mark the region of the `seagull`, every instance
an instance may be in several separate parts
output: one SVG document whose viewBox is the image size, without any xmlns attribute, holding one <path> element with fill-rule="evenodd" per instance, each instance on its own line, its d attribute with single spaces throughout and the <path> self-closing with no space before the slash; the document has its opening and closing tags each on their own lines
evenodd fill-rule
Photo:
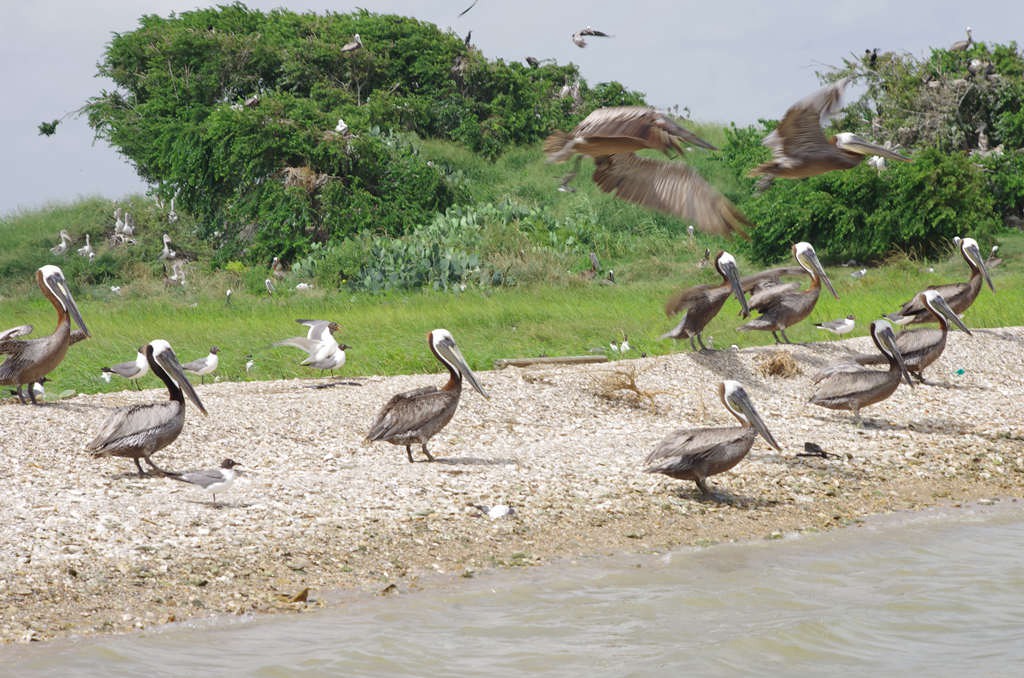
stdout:
<svg viewBox="0 0 1024 678">
<path fill-rule="evenodd" d="M 349 127 L 342 118 L 339 118 L 337 124 L 334 131 L 345 136 L 349 132 Z"/>
<path fill-rule="evenodd" d="M 297 322 L 309 327 L 306 337 L 292 337 L 275 343 L 274 346 L 291 346 L 305 351 L 309 356 L 299 364 L 322 370 L 330 370 L 333 377 L 333 370 L 341 367 L 345 364 L 346 356 L 345 351 L 351 347 L 344 344 L 340 344 L 334 339 L 333 333 L 342 329 L 337 322 L 324 320 L 308 320 L 298 319 Z"/>
<path fill-rule="evenodd" d="M 136 360 L 116 364 L 106 367 L 101 367 L 101 376 L 109 383 L 111 374 L 115 374 L 129 380 L 140 390 L 137 380 L 146 375 L 149 371 L 149 364 L 145 354 L 145 345 L 138 349 Z"/>
<path fill-rule="evenodd" d="M 218 354 L 220 349 L 216 346 L 212 346 L 208 355 L 182 365 L 184 371 L 192 373 L 201 377 L 201 383 L 205 383 L 205 375 L 210 374 L 217 369 L 219 362 Z"/>
<path fill-rule="evenodd" d="M 264 282 L 266 290 L 269 295 L 273 295 L 275 291 L 274 284 L 270 278 L 266 278 Z"/>
<path fill-rule="evenodd" d="M 238 476 L 242 475 L 242 471 L 237 469 L 238 464 L 234 460 L 227 458 L 222 461 L 219 467 L 199 470 L 169 475 L 174 479 L 193 484 L 208 492 L 212 495 L 214 505 L 218 505 L 216 498 L 217 492 L 225 492 L 231 487 Z"/>
<path fill-rule="evenodd" d="M 849 314 L 845 318 L 814 324 L 819 329 L 828 331 L 838 335 L 846 334 L 853 330 L 855 323 L 855 318 L 854 314 Z"/>
<path fill-rule="evenodd" d="M 867 272 L 867 268 L 862 268 L 858 270 L 850 273 L 850 276 L 855 279 L 859 279 L 864 277 Z"/>
<path fill-rule="evenodd" d="M 245 364 L 245 370 L 248 375 L 254 367 L 254 359 L 252 354 L 247 354 L 247 360 Z"/>
<path fill-rule="evenodd" d="M 231 303 L 232 296 L 233 292 L 229 287 L 226 291 L 225 296 L 225 301 L 226 305 L 230 305 Z"/>
<path fill-rule="evenodd" d="M 363 44 L 361 40 L 360 36 L 357 32 L 353 37 L 353 40 L 345 44 L 341 49 L 341 53 L 352 52 L 357 51 L 363 47 Z"/>
</svg>

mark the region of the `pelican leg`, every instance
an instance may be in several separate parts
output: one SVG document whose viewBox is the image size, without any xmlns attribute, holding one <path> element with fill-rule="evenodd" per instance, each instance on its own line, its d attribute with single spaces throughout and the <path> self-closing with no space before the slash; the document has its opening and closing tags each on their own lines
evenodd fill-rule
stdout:
<svg viewBox="0 0 1024 678">
<path fill-rule="evenodd" d="M 713 494 L 709 487 L 708 487 L 704 478 L 696 478 L 695 481 L 702 494 L 706 497 Z"/>
<path fill-rule="evenodd" d="M 138 469 L 139 475 L 141 478 L 147 475 L 141 466 L 140 461 L 138 457 L 133 457 L 133 460 Z"/>
<path fill-rule="evenodd" d="M 435 457 L 428 451 L 426 443 L 421 443 L 423 453 L 427 456 L 429 462 L 430 461 L 435 461 Z"/>
<path fill-rule="evenodd" d="M 414 461 L 411 450 L 411 445 L 407 444 L 405 447 L 407 452 L 408 459 L 410 463 L 414 463 Z"/>
<path fill-rule="evenodd" d="M 772 334 L 774 339 L 775 339 L 776 344 L 780 344 L 782 343 L 780 339 L 776 330 L 772 330 Z"/>
<path fill-rule="evenodd" d="M 695 335 L 691 335 L 689 338 L 690 345 L 693 352 L 697 352 L 698 350 L 694 341 L 695 337 Z"/>
<path fill-rule="evenodd" d="M 785 328 L 779 331 L 784 340 L 786 344 L 792 344 L 791 340 L 788 337 L 785 332 Z"/>
<path fill-rule="evenodd" d="M 149 456 L 145 456 L 144 458 L 147 463 L 150 467 L 161 474 L 165 476 L 176 476 L 181 474 L 167 471 L 159 467 L 153 462 Z M 138 464 L 138 459 L 136 459 L 136 463 Z"/>
<path fill-rule="evenodd" d="M 700 344 L 702 352 L 703 351 L 707 351 L 709 350 L 702 340 L 702 333 L 698 332 L 696 335 L 698 343 Z"/>
</svg>

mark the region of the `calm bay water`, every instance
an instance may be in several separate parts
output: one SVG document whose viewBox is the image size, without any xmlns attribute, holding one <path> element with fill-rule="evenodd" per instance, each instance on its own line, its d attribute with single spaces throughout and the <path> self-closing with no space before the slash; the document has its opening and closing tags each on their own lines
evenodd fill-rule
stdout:
<svg viewBox="0 0 1024 678">
<path fill-rule="evenodd" d="M 406 676 L 529 675 L 564 676 L 743 675 L 860 675 L 899 671 L 932 676 L 1024 676 L 1024 506 L 1004 501 L 998 506 L 949 509 L 875 520 L 857 528 L 784 540 L 686 550 L 663 556 L 632 556 L 485 575 L 416 593 L 355 600 L 313 614 L 199 625 L 183 625 L 141 635 L 0 648 L 0 675 L 106 676 L 241 675 L 262 677 L 340 675 Z"/>
</svg>

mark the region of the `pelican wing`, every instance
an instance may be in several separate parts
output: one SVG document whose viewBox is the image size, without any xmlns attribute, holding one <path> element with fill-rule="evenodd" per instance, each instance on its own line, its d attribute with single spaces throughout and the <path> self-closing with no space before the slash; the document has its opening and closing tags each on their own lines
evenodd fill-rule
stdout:
<svg viewBox="0 0 1024 678">
<path fill-rule="evenodd" d="M 665 309 L 666 315 L 670 317 L 688 309 L 696 303 L 703 300 L 707 299 L 713 290 L 719 289 L 723 291 L 726 295 L 730 293 L 730 288 L 709 284 L 702 284 L 684 290 L 672 296 L 666 303 Z"/>
<path fill-rule="evenodd" d="M 162 402 L 128 406 L 115 409 L 106 420 L 94 439 L 84 448 L 95 456 L 100 456 L 134 450 L 144 450 L 154 441 L 163 439 L 176 428 L 175 437 L 184 423 L 184 405 L 177 401 L 166 401 Z"/>
<path fill-rule="evenodd" d="M 960 282 L 931 286 L 926 289 L 934 290 L 940 293 L 954 311 L 961 312 L 965 310 L 958 307 L 963 300 L 962 296 L 970 292 L 970 282 Z M 913 298 L 903 304 L 897 314 L 901 316 L 911 316 L 924 315 L 931 318 L 931 313 L 925 305 L 919 300 L 919 296 L 915 294 Z"/>
<path fill-rule="evenodd" d="M 692 167 L 680 162 L 669 162 L 639 157 L 632 154 L 620 154 L 595 158 L 596 167 L 593 178 L 602 191 L 613 194 L 622 199 L 690 221 L 703 231 L 718 235 L 728 236 L 735 232 L 749 238 L 744 227 L 753 227 L 752 223 L 725 197 L 700 176 Z"/>
<path fill-rule="evenodd" d="M 883 371 L 869 369 L 853 364 L 842 363 L 828 367 L 816 382 L 817 387 L 810 399 L 811 403 L 818 404 L 835 403 L 850 399 L 851 396 L 878 388 L 889 382 L 892 374 L 887 370 Z"/>
<path fill-rule="evenodd" d="M 438 416 L 449 404 L 450 394 L 434 386 L 428 386 L 395 395 L 385 404 L 366 437 L 368 441 L 387 440 L 394 436 L 412 433 Z"/>
<path fill-rule="evenodd" d="M 628 139 L 636 142 L 635 147 L 655 149 L 666 153 L 683 152 L 683 142 L 711 150 L 715 147 L 680 125 L 666 115 L 653 108 L 638 106 L 600 108 L 595 110 L 576 126 L 572 133 L 573 137 L 586 139 L 589 155 L 595 156 L 622 151 L 622 140 Z M 601 148 L 602 140 L 611 146 L 606 151 Z"/>
<path fill-rule="evenodd" d="M 34 326 L 30 324 L 14 327 L 0 332 L 0 341 L 11 338 L 28 335 L 34 330 Z"/>
<path fill-rule="evenodd" d="M 792 283 L 778 284 L 760 288 L 758 291 L 749 298 L 748 303 L 749 308 L 764 312 L 773 307 L 783 303 L 792 294 L 800 290 L 800 283 Z"/>
<path fill-rule="evenodd" d="M 787 266 L 785 267 L 778 267 L 740 278 L 740 287 L 745 293 L 758 292 L 769 287 L 780 284 L 782 277 L 797 276 L 805 276 L 806 272 L 801 266 Z"/>
<path fill-rule="evenodd" d="M 726 445 L 736 441 L 738 427 L 711 427 L 713 428 L 680 429 L 668 435 L 645 459 L 645 472 L 652 473 L 682 472 L 702 462 Z"/>
<path fill-rule="evenodd" d="M 825 137 L 822 128 L 830 118 L 842 111 L 842 94 L 848 81 L 845 78 L 822 88 L 794 104 L 789 108 L 776 129 L 763 140 L 764 145 L 770 148 L 775 159 L 781 160 L 789 157 L 805 159 L 821 154 L 830 154 L 833 150 L 831 145 Z"/>
</svg>

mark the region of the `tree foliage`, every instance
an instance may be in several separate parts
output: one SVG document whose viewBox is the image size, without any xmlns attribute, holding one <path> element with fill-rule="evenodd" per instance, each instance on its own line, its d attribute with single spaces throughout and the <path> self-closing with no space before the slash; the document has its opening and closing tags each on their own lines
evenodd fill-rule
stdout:
<svg viewBox="0 0 1024 678">
<path fill-rule="evenodd" d="M 99 74 L 111 79 L 116 87 L 89 100 L 85 110 L 96 134 L 124 154 L 165 199 L 177 195 L 179 205 L 193 213 L 209 235 L 218 234 L 224 258 L 244 250 L 252 259 L 278 255 L 293 259 L 315 242 L 326 242 L 364 231 L 398 235 L 414 225 L 424 223 L 459 200 L 458 188 L 449 184 L 444 170 L 421 158 L 405 133 L 458 141 L 491 158 L 513 145 L 535 142 L 556 127 L 570 126 L 582 113 L 600 105 L 642 103 L 642 96 L 615 83 L 589 88 L 575 67 L 548 63 L 535 67 L 489 60 L 457 36 L 422 21 L 360 10 L 349 14 L 299 14 L 279 9 L 264 14 L 237 3 L 164 17 L 145 15 L 135 31 L 114 35 L 99 66 Z M 339 48 L 358 32 L 365 47 L 344 54 Z"/>
</svg>

